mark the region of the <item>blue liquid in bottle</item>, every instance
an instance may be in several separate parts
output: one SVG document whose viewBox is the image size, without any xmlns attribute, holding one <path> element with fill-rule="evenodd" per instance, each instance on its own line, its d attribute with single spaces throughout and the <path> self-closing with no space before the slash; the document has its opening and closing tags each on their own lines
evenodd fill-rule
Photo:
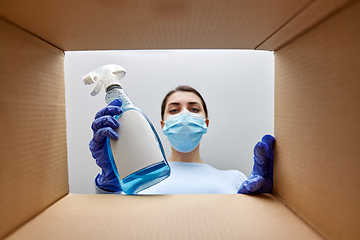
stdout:
<svg viewBox="0 0 360 240">
<path fill-rule="evenodd" d="M 134 110 L 138 112 L 145 118 L 151 129 L 153 133 L 160 152 L 161 150 L 162 159 L 159 159 L 159 162 L 147 166 L 122 178 L 120 177 L 114 157 L 113 152 L 111 148 L 110 140 L 108 137 L 106 142 L 108 151 L 109 158 L 115 173 L 119 181 L 122 190 L 127 194 L 133 195 L 166 179 L 170 174 L 170 168 L 166 160 L 165 153 L 159 137 L 154 127 L 150 121 L 142 111 L 133 104 L 122 89 L 118 86 L 114 86 L 107 89 L 106 99 L 105 99 L 108 104 L 116 99 L 121 99 L 123 103 L 122 105 L 123 113 L 114 117 L 117 119 L 125 113 L 130 110 Z M 138 149 L 138 151 L 142 151 L 142 149 Z"/>
</svg>

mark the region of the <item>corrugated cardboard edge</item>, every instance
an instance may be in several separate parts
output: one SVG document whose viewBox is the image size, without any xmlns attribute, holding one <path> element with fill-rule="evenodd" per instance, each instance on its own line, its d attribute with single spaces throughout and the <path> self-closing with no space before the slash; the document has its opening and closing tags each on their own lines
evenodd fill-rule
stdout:
<svg viewBox="0 0 360 240">
<path fill-rule="evenodd" d="M 115 195 L 99 195 L 69 194 L 46 210 L 40 215 L 10 236 L 7 240 L 22 239 L 102 239 L 154 239 L 158 240 L 167 239 L 258 239 L 321 239 L 321 237 L 271 194 L 246 195 L 242 194 L 166 195 L 133 196 Z"/>
<path fill-rule="evenodd" d="M 254 49 L 259 50 L 270 50 L 276 51 L 282 47 L 289 43 L 315 26 L 331 15 L 350 4 L 354 0 L 318 0 L 316 1 L 312 1 L 302 9 L 292 18 L 261 44 Z"/>
<path fill-rule="evenodd" d="M 66 134 L 64 66 L 64 53 L 58 49 L 4 20 L 0 19 L 0 103 L 0 119 L 1 123 L 0 128 L 1 135 L 0 144 L 1 159 L 0 164 L 0 180 L 1 184 L 0 207 L 1 216 L 0 221 L 0 238 L 4 237 L 28 221 L 69 192 L 68 180 Z"/>
</svg>

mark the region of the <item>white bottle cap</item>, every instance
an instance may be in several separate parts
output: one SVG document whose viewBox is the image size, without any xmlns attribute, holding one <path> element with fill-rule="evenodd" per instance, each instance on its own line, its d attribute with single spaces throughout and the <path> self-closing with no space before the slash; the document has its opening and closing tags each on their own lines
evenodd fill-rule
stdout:
<svg viewBox="0 0 360 240">
<path fill-rule="evenodd" d="M 100 92 L 102 84 L 104 85 L 105 92 L 111 86 L 112 86 L 116 85 L 121 87 L 120 82 L 119 80 L 125 76 L 126 72 L 126 70 L 122 67 L 118 65 L 113 64 L 109 64 L 99 68 L 91 72 L 83 77 L 83 81 L 85 85 L 89 85 L 95 83 L 97 84 L 95 86 L 91 93 L 92 97 L 96 95 Z"/>
</svg>

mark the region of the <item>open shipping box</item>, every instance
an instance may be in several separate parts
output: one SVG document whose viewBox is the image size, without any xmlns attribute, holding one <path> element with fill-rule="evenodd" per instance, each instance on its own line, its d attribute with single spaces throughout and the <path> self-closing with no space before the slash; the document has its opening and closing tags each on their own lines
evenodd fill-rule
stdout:
<svg viewBox="0 0 360 240">
<path fill-rule="evenodd" d="M 130 0 L 126 1 L 114 0 L 0 0 L 0 86 L 1 142 L 0 181 L 1 187 L 0 204 L 0 238 L 17 239 L 322 239 L 360 239 L 360 120 L 360 2 L 344 0 L 259 0 L 255 1 L 241 0 Z M 199 195 L 131 196 L 69 194 L 67 160 L 64 73 L 64 51 L 85 50 L 118 50 L 122 49 L 247 49 L 270 50 L 275 52 L 275 130 L 276 144 L 273 193 L 258 195 Z"/>
</svg>

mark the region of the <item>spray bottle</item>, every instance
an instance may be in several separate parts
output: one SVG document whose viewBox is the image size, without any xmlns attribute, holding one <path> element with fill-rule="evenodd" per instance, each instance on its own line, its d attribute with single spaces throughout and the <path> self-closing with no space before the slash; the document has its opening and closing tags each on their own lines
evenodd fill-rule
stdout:
<svg viewBox="0 0 360 240">
<path fill-rule="evenodd" d="M 91 72 L 83 77 L 83 82 L 87 85 L 95 83 L 95 86 L 91 94 L 93 96 L 97 95 L 100 91 L 103 84 L 106 92 L 105 100 L 107 104 L 111 103 L 114 99 L 122 99 L 122 105 L 123 113 L 114 117 L 119 121 L 120 126 L 116 131 L 119 137 L 117 141 L 107 138 L 106 142 L 110 161 L 122 189 L 127 194 L 135 194 L 166 179 L 170 174 L 170 168 L 166 160 L 165 153 L 159 137 L 154 127 L 148 118 L 140 109 L 135 106 L 123 90 L 119 80 L 124 77 L 126 73 L 125 69 L 118 65 L 110 64 L 99 68 Z"/>
</svg>

